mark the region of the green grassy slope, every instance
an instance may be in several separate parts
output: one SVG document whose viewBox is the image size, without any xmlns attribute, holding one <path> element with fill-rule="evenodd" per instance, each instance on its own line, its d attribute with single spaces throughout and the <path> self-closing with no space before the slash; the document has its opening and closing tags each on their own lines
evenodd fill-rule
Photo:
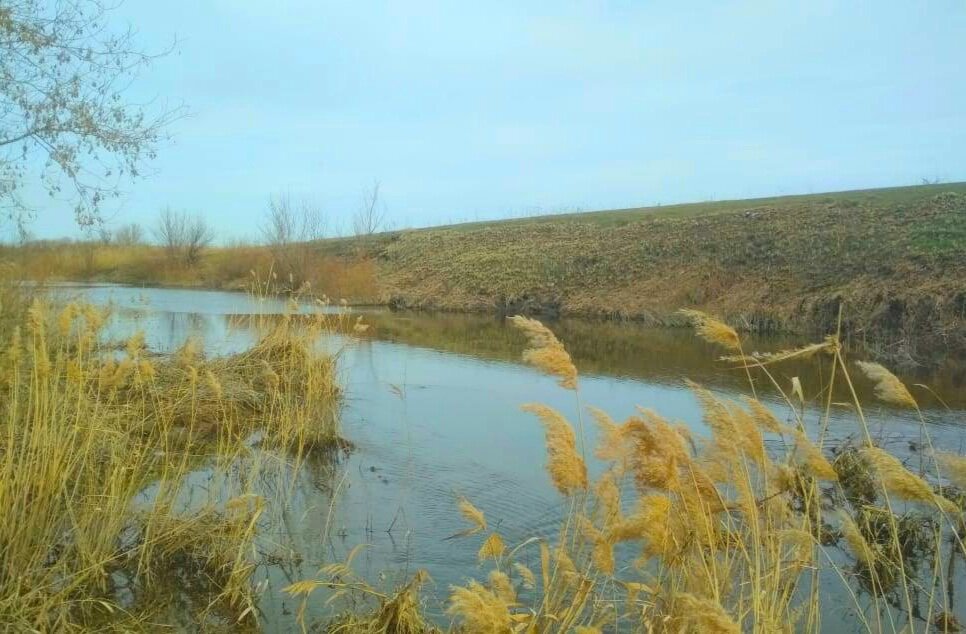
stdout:
<svg viewBox="0 0 966 634">
<path fill-rule="evenodd" d="M 745 327 L 762 330 L 824 331 L 833 328 L 842 301 L 847 332 L 905 350 L 918 343 L 947 344 L 966 341 L 966 183 L 948 184 L 595 212 L 394 232 L 369 237 L 324 241 L 318 248 L 330 254 L 365 253 L 379 260 L 383 297 L 394 305 L 448 310 L 515 311 L 621 317 L 667 323 L 676 309 L 686 306 L 714 311 Z"/>
</svg>

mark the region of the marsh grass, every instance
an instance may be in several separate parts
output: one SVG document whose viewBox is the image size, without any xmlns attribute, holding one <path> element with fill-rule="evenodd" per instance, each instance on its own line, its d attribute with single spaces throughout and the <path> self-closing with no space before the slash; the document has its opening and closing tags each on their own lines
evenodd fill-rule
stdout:
<svg viewBox="0 0 966 634">
<path fill-rule="evenodd" d="M 340 446 L 334 357 L 316 346 L 321 333 L 336 331 L 351 333 L 361 326 L 345 315 L 299 314 L 295 300 L 290 313 L 258 325 L 259 338 L 251 350 L 228 357 L 206 359 L 198 342 L 188 341 L 175 355 L 159 356 L 146 349 L 141 333 L 133 335 L 121 349 L 104 344 L 108 311 L 83 304 L 50 305 L 40 296 L 27 298 L 8 281 L 0 285 L 2 308 L 0 359 L 0 509 L 0 629 L 19 631 L 151 630 L 182 618 L 198 628 L 234 630 L 257 627 L 257 597 L 252 582 L 255 540 L 273 502 L 257 492 L 255 481 L 274 462 L 294 470 L 314 453 Z M 190 479 L 196 473 L 209 473 L 218 482 L 201 501 L 192 498 Z"/>
<path fill-rule="evenodd" d="M 299 245 L 303 250 L 298 269 L 286 266 L 287 259 L 278 257 L 268 246 L 250 245 L 230 246 L 205 249 L 197 263 L 187 264 L 179 259 L 171 259 L 162 247 L 147 245 L 126 246 L 114 244 L 53 242 L 32 244 L 20 247 L 0 247 L 0 258 L 15 264 L 17 274 L 21 279 L 37 281 L 87 281 L 213 288 L 248 291 L 253 271 L 266 281 L 274 294 L 284 294 L 301 288 L 310 288 L 314 295 L 348 299 L 354 302 L 365 303 L 377 301 L 379 293 L 376 277 L 376 265 L 371 258 L 359 255 L 341 257 L 325 253 L 314 245 Z"/>
<path fill-rule="evenodd" d="M 821 394 L 831 393 L 837 380 L 855 389 L 837 336 L 765 359 L 743 355 L 739 334 L 710 315 L 689 312 L 700 336 L 723 346 L 735 368 L 751 380 L 772 385 L 786 411 L 784 420 L 754 395 L 739 401 L 726 399 L 695 383 L 688 384 L 703 409 L 703 432 L 666 420 L 656 411 L 643 409 L 623 422 L 614 421 L 603 410 L 589 410 L 599 432 L 593 455 L 602 476 L 589 480 L 578 429 L 562 413 L 541 405 L 524 406 L 545 426 L 548 475 L 569 508 L 556 535 L 534 535 L 518 543 L 509 543 L 486 522 L 485 511 L 463 497 L 456 506 L 471 526 L 455 536 L 477 551 L 482 572 L 466 571 L 471 580 L 450 588 L 446 613 L 454 632 L 820 632 L 830 611 L 851 613 L 857 631 L 958 632 L 953 599 L 961 582 L 954 561 L 966 554 L 961 541 L 963 502 L 937 468 L 920 475 L 873 441 L 858 401 L 854 444 L 829 447 L 821 433 L 832 399 L 818 413 L 801 408 L 803 385 L 784 390 L 771 369 L 786 360 L 822 356 L 837 369 L 823 386 L 807 386 Z M 579 413 L 579 382 L 564 346 L 543 326 L 529 319 L 513 318 L 531 343 L 523 359 L 559 380 L 563 388 L 573 391 Z M 332 628 L 393 633 L 378 617 L 389 599 L 360 581 L 356 589 L 377 605 L 368 613 L 365 600 L 352 606 L 352 616 L 334 620 Z M 879 397 L 916 409 L 911 393 L 882 367 L 858 366 L 879 386 Z M 339 568 L 285 589 L 305 601 L 315 588 L 343 583 L 352 571 Z M 966 459 L 942 454 L 930 462 L 945 465 L 952 480 L 960 480 Z M 420 602 L 411 599 L 409 624 L 419 624 Z M 637 558 L 625 556 L 629 548 L 638 550 Z"/>
</svg>

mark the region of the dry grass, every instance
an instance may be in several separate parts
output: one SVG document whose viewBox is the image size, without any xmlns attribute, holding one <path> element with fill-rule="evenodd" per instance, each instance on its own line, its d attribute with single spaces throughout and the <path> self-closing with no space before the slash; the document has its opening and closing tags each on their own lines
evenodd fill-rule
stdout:
<svg viewBox="0 0 966 634">
<path fill-rule="evenodd" d="M 206 250 L 197 264 L 189 266 L 180 260 L 172 260 L 161 247 L 107 245 L 91 243 L 42 243 L 20 248 L 0 248 L 0 259 L 14 264 L 21 279 L 44 281 L 90 281 L 113 282 L 140 285 L 163 285 L 245 290 L 250 287 L 253 274 L 260 279 L 273 279 L 271 292 L 288 292 L 301 288 L 309 288 L 317 296 L 323 296 L 363 303 L 377 301 L 379 294 L 376 278 L 376 264 L 366 257 L 340 257 L 323 254 L 316 248 L 302 247 L 297 269 L 291 266 L 288 259 L 280 261 L 269 247 L 255 246 L 219 247 Z"/>
<path fill-rule="evenodd" d="M 394 233 L 362 240 L 330 241 L 321 246 L 333 254 L 361 248 L 379 263 L 379 277 L 385 294 L 398 305 L 453 310 L 630 318 L 660 324 L 682 324 L 676 309 L 685 306 L 720 315 L 732 326 L 761 331 L 834 332 L 841 299 L 847 304 L 842 336 L 883 347 L 883 352 L 915 351 L 915 346 L 966 349 L 962 288 L 966 287 L 966 231 L 961 220 L 966 210 L 966 186 L 956 185 L 877 192 L 696 205 L 686 213 L 673 213 L 664 208 L 465 225 Z"/>
<path fill-rule="evenodd" d="M 835 331 L 840 302 L 847 304 L 842 335 L 899 358 L 936 348 L 966 350 L 963 289 L 966 284 L 966 231 L 961 220 L 966 210 L 966 183 L 613 211 L 395 232 L 299 245 L 298 270 L 286 269 L 289 258 L 275 258 L 266 246 L 209 249 L 200 266 L 190 270 L 167 262 L 161 249 L 51 245 L 0 251 L 0 257 L 21 263 L 26 279 L 93 279 L 141 284 L 172 284 L 244 289 L 251 269 L 263 274 L 274 267 L 284 285 L 293 274 L 293 288 L 308 280 L 317 294 L 363 302 L 388 302 L 392 305 L 457 310 L 565 314 L 628 318 L 662 324 L 682 324 L 677 308 L 687 306 L 725 316 L 725 322 L 747 330 L 817 332 Z"/>
<path fill-rule="evenodd" d="M 254 567 L 251 550 L 267 501 L 252 492 L 246 464 L 258 472 L 260 458 L 253 454 L 249 439 L 261 434 L 262 453 L 297 462 L 311 450 L 338 443 L 334 358 L 312 352 L 318 334 L 332 326 L 323 315 L 297 321 L 289 315 L 265 327 L 255 347 L 235 357 L 207 359 L 191 344 L 172 357 L 157 357 L 145 349 L 143 335 L 132 336 L 121 351 L 101 344 L 107 316 L 104 310 L 84 305 L 50 306 L 39 300 L 12 302 L 19 291 L 0 286 L 4 297 L 0 352 L 0 535 L 0 629 L 15 631 L 87 631 L 91 629 L 150 629 L 148 623 L 166 619 L 172 592 L 188 605 L 191 620 L 206 627 L 248 628 L 256 625 L 256 604 L 250 580 Z M 182 496 L 187 476 L 199 469 L 235 474 L 202 509 L 186 507 Z"/>
</svg>

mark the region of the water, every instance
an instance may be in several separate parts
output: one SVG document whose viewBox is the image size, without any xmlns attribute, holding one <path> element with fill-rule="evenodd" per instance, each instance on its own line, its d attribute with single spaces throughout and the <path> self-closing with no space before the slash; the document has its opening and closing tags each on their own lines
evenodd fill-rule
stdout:
<svg viewBox="0 0 966 634">
<path fill-rule="evenodd" d="M 356 544 L 369 544 L 355 560 L 354 569 L 376 586 L 387 590 L 422 567 L 434 580 L 427 590 L 429 613 L 440 615 L 449 586 L 486 573 L 475 562 L 481 538 L 446 539 L 467 527 L 456 509 L 456 497 L 463 494 L 486 513 L 489 524 L 512 545 L 533 536 L 554 536 L 562 511 L 561 500 L 544 471 L 543 432 L 533 416 L 519 410 L 522 403 L 537 402 L 554 406 L 578 424 L 579 406 L 597 405 L 619 420 L 634 413 L 637 406 L 648 407 L 703 434 L 699 404 L 682 382 L 686 376 L 729 398 L 747 393 L 747 376 L 717 360 L 720 352 L 684 331 L 653 330 L 629 325 L 564 321 L 553 325 L 581 369 L 580 398 L 518 361 L 524 339 L 493 317 L 449 315 L 435 316 L 368 311 L 362 313 L 372 335 L 359 341 L 333 340 L 328 344 L 340 350 L 340 372 L 346 391 L 342 430 L 356 449 L 338 463 L 310 464 L 298 473 L 284 472 L 277 488 L 294 484 L 291 502 L 259 547 L 276 564 L 259 567 L 256 578 L 265 587 L 261 606 L 268 631 L 288 631 L 299 603 L 279 591 L 293 581 L 313 577 L 321 564 L 343 559 Z M 284 313 L 284 301 L 255 301 L 242 294 L 211 291 L 132 288 L 106 285 L 61 287 L 54 292 L 115 306 L 110 332 L 119 339 L 143 329 L 149 349 L 170 352 L 190 337 L 202 337 L 209 354 L 226 354 L 250 346 L 255 335 L 246 327 L 245 315 Z M 944 372 L 942 381 L 916 377 L 935 385 L 936 397 L 917 391 L 934 440 L 948 450 L 962 449 L 966 404 L 962 373 Z M 909 444 L 919 439 L 919 420 L 912 414 L 875 403 L 865 382 L 857 380 L 873 433 L 895 452 L 915 459 Z M 801 377 L 810 410 L 820 406 L 824 397 L 816 392 L 830 369 L 828 360 L 776 367 L 776 379 L 787 390 L 793 376 Z M 859 432 L 852 409 L 835 405 L 828 429 L 829 437 L 843 440 Z M 769 385 L 758 383 L 763 400 L 788 419 L 789 411 Z M 748 347 L 764 351 L 786 348 L 801 341 L 751 340 Z M 845 605 L 827 617 L 829 629 L 845 631 Z M 319 600 L 311 605 L 310 614 L 327 614 Z M 211 473 L 201 470 L 195 483 L 201 488 Z M 584 420 L 585 436 L 593 443 L 593 425 Z M 848 401 L 845 393 L 833 395 L 833 401 Z M 939 397 L 953 409 L 940 407 Z"/>
</svg>

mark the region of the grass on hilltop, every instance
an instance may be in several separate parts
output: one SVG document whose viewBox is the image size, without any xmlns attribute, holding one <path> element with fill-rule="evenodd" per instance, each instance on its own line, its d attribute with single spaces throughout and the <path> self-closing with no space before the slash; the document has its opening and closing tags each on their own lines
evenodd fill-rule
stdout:
<svg viewBox="0 0 966 634">
<path fill-rule="evenodd" d="M 966 349 L 966 188 L 961 184 L 682 206 L 675 210 L 653 209 L 604 212 L 455 226 L 389 234 L 360 242 L 322 243 L 323 253 L 337 254 L 350 245 L 365 250 L 379 265 L 379 281 L 386 300 L 395 306 L 427 309 L 611 317 L 662 325 L 681 325 L 675 310 L 684 305 L 719 314 L 741 329 L 762 332 L 819 333 L 835 329 L 840 306 L 844 306 L 843 339 L 870 345 L 893 357 L 918 357 L 932 349 Z"/>
</svg>

